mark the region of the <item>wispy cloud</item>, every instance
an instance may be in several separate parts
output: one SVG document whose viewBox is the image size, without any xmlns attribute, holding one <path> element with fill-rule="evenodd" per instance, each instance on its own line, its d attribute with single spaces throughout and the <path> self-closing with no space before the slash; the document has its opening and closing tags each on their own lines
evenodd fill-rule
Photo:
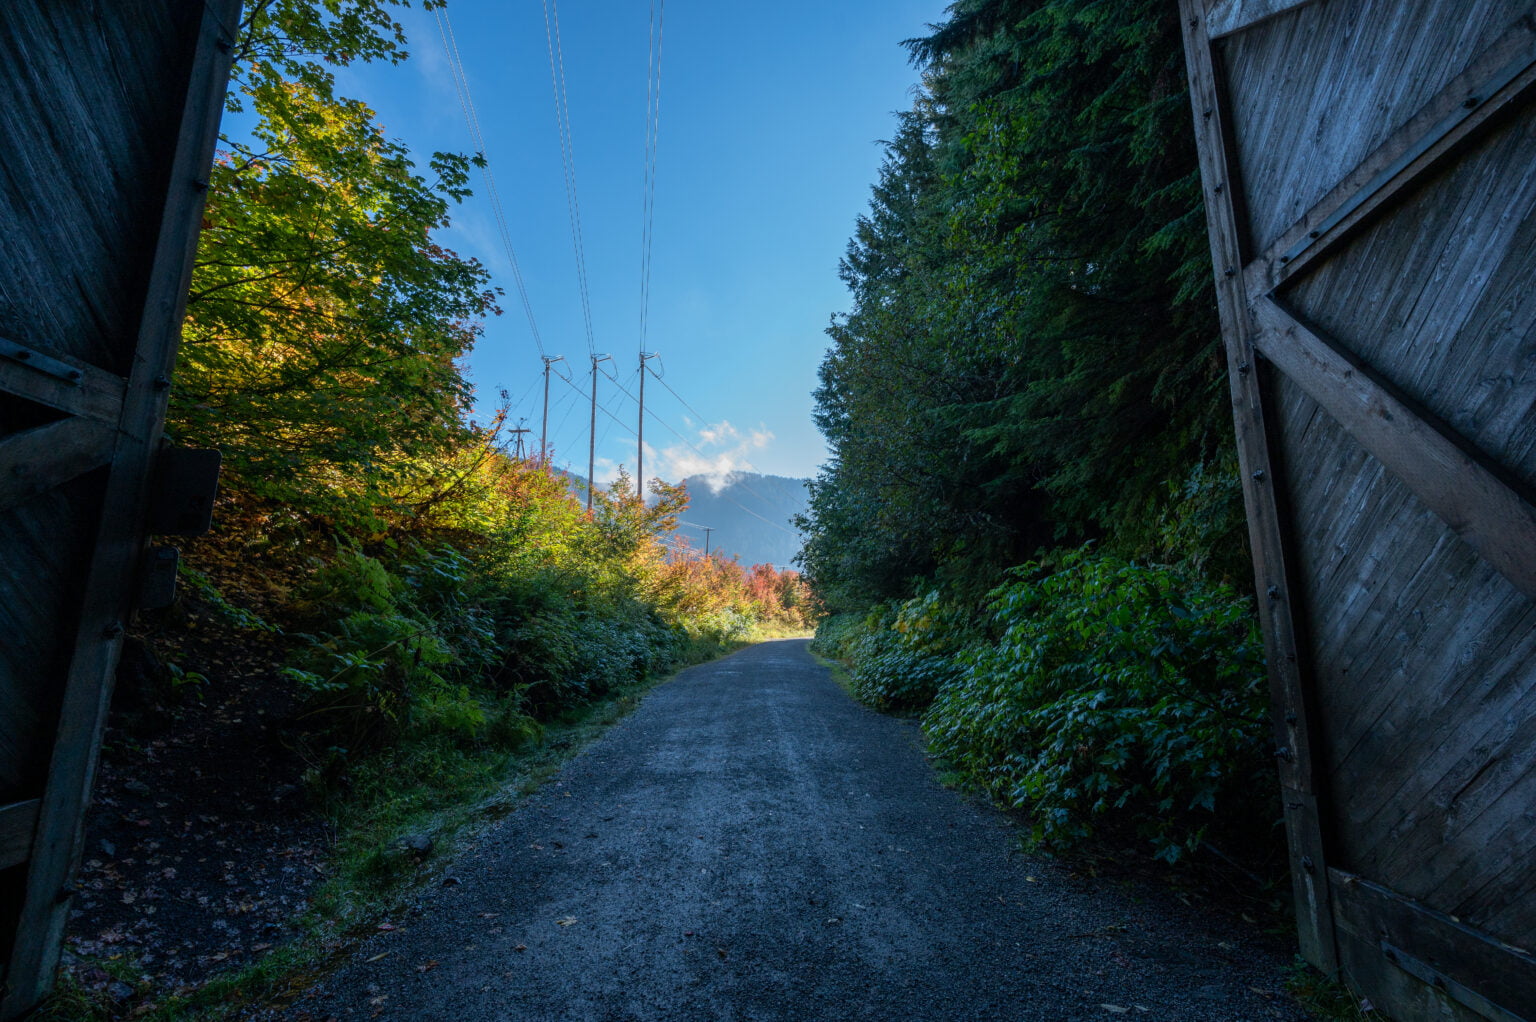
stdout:
<svg viewBox="0 0 1536 1022">
<path fill-rule="evenodd" d="M 752 452 L 764 450 L 774 439 L 774 434 L 763 426 L 743 431 L 725 419 L 718 423 L 696 428 L 697 441 L 691 446 L 681 443 L 665 447 L 654 454 L 659 464 L 656 474 L 668 479 L 679 481 L 689 477 L 702 477 L 713 492 L 717 493 L 739 473 L 752 471 L 754 467 L 750 459 Z"/>
</svg>

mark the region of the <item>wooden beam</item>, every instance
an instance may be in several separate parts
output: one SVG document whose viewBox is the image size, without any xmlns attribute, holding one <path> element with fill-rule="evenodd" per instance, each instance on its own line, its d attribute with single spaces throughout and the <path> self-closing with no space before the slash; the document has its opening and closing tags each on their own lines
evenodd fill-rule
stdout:
<svg viewBox="0 0 1536 1022">
<path fill-rule="evenodd" d="M 1484 127 L 1501 112 L 1521 100 L 1536 82 L 1536 25 L 1528 17 L 1516 23 L 1354 169 L 1252 263 L 1244 267 L 1244 289 L 1251 300 L 1270 293 L 1338 245 L 1383 208 L 1431 173 L 1444 157 Z"/>
<path fill-rule="evenodd" d="M 203 0 L 181 99 L 182 111 L 142 307 L 114 455 L 86 581 L 36 835 L 31 850 L 26 889 L 6 979 L 9 988 L 0 992 L 0 1017 L 8 1018 L 35 1006 L 50 989 L 59 957 L 68 907 L 68 880 L 78 861 L 83 834 L 83 817 L 93 783 L 121 640 L 144 547 L 144 519 L 151 468 L 163 425 L 168 393 L 160 381 L 169 377 L 174 365 L 213 154 L 235 39 L 230 32 L 239 22 L 241 0 Z"/>
<path fill-rule="evenodd" d="M 0 871 L 26 861 L 33 838 L 39 812 L 40 800 L 32 799 L 0 806 Z"/>
<path fill-rule="evenodd" d="M 1273 299 L 1265 297 L 1254 304 L 1253 313 L 1260 332 L 1255 344 L 1259 351 L 1305 391 L 1469 545 L 1526 595 L 1536 598 L 1536 507 L 1504 480 L 1502 471 L 1469 443 L 1402 398 Z"/>
<path fill-rule="evenodd" d="M 1362 877 L 1336 869 L 1329 871 L 1343 933 L 1360 942 L 1367 953 L 1358 956 L 1356 968 L 1391 969 L 1435 989 L 1488 1017 L 1509 1020 L 1527 1018 L 1530 1007 L 1536 1004 L 1536 956 Z M 1402 982 L 1403 976 L 1360 978 L 1366 988 Z M 1411 955 L 1400 951 L 1411 947 Z"/>
<path fill-rule="evenodd" d="M 111 459 L 115 441 L 114 430 L 110 425 L 82 418 L 69 418 L 0 438 L 0 512 L 107 463 Z"/>
<path fill-rule="evenodd" d="M 0 393 L 11 395 L 73 415 L 102 422 L 115 423 L 120 415 L 126 381 L 110 373 L 77 360 L 54 356 L 81 374 L 76 381 L 37 371 L 22 361 L 0 357 Z M 12 344 L 0 338 L 0 350 Z"/>
<path fill-rule="evenodd" d="M 1305 958 L 1328 974 L 1337 973 L 1338 963 L 1322 833 L 1321 772 L 1312 759 L 1312 736 L 1317 726 L 1310 672 L 1299 633 L 1290 543 L 1276 490 L 1260 361 L 1253 346 L 1240 275 L 1242 239 L 1237 190 L 1228 186 L 1233 155 L 1226 102 L 1199 0 L 1179 1 L 1216 287 L 1224 341 L 1239 458 L 1268 667 L 1275 757 L 1285 803 L 1287 842 L 1300 947 Z"/>
<path fill-rule="evenodd" d="M 1211 5 L 1206 18 L 1208 37 L 1213 40 L 1244 31 L 1266 20 L 1310 4 L 1317 0 L 1219 0 Z"/>
</svg>

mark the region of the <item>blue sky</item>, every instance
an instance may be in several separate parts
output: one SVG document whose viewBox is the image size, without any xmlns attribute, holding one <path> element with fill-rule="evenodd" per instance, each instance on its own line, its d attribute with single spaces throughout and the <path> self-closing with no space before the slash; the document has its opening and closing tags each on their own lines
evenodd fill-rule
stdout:
<svg viewBox="0 0 1536 1022">
<path fill-rule="evenodd" d="M 847 293 L 835 271 L 858 215 L 865 211 L 895 112 L 910 106 L 917 75 L 900 43 L 943 17 L 943 0 L 788 0 L 773 4 L 670 0 L 665 5 L 646 349 L 661 352 L 656 367 L 680 400 L 653 379 L 646 385 L 647 421 L 645 475 L 675 479 L 705 469 L 749 468 L 771 474 L 809 476 L 827 455 L 811 420 L 812 396 L 830 314 L 847 309 Z M 551 388 L 550 437 L 557 463 L 586 471 L 588 342 L 580 300 L 541 0 L 454 0 L 448 10 L 512 242 L 546 353 L 562 356 L 582 394 L 556 379 Z M 635 394 L 640 336 L 648 45 L 653 0 L 566 1 L 558 10 L 595 351 L 615 357 L 603 367 Z M 401 15 L 411 37 L 412 59 L 401 66 L 352 67 L 338 75 L 341 92 L 369 102 L 390 135 L 406 140 L 423 165 L 430 150 L 474 151 L 434 16 L 410 9 Z M 506 292 L 503 315 L 490 321 L 469 365 L 481 401 L 493 403 L 504 388 L 537 444 L 542 402 L 540 357 L 481 183 L 442 243 L 483 261 Z M 633 472 L 635 403 L 603 376 L 598 401 L 624 424 L 598 412 L 598 477 L 609 477 L 620 462 Z"/>
</svg>

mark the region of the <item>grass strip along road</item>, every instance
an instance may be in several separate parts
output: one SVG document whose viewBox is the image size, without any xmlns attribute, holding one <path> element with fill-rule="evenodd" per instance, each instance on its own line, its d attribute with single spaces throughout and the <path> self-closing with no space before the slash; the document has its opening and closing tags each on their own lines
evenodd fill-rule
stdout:
<svg viewBox="0 0 1536 1022">
<path fill-rule="evenodd" d="M 804 639 L 762 644 L 687 671 L 650 693 L 637 709 L 508 817 L 485 830 L 411 917 L 397 919 L 282 1014 L 287 1019 L 580 1020 L 910 1019 L 915 1020 L 1288 1020 L 1306 1017 L 1280 989 L 1284 955 L 1272 941 L 1153 890 L 1133 890 L 1075 880 L 1063 863 L 1018 854 L 1007 818 L 940 786 L 924 758 L 916 722 L 883 716 L 856 705 L 806 652 Z"/>
</svg>

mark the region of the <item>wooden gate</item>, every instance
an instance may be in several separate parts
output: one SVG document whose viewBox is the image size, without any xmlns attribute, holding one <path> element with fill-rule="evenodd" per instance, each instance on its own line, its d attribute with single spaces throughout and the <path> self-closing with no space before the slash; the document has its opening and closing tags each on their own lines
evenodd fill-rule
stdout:
<svg viewBox="0 0 1536 1022">
<path fill-rule="evenodd" d="M 1181 0 L 1192 99 L 1275 708 L 1275 733 L 1303 953 L 1397 1018 L 1536 1018 L 1536 639 L 1536 67 L 1536 24 L 1531 0 Z"/>
<path fill-rule="evenodd" d="M 175 576 L 172 551 L 145 562 L 152 469 L 165 469 L 160 436 L 209 166 L 239 14 L 239 0 L 7 0 L 0 4 L 0 983 L 0 1018 L 10 1019 L 34 1005 L 51 987 L 120 639 L 138 585 Z"/>
</svg>

